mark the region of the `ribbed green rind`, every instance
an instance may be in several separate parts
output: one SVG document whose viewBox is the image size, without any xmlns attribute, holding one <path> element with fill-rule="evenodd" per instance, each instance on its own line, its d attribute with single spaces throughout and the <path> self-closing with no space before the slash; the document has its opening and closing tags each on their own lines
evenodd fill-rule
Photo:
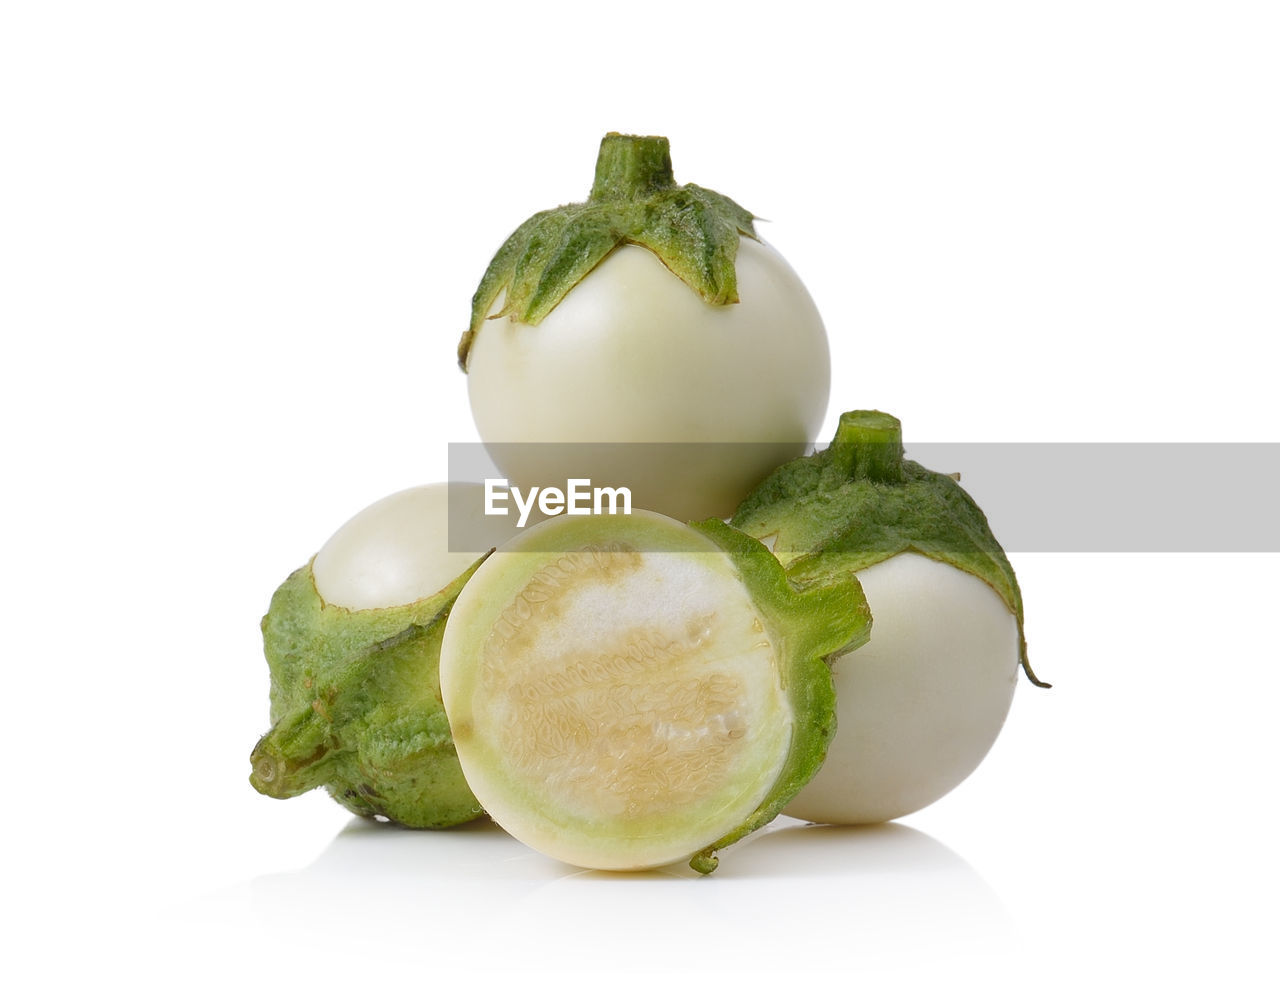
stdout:
<svg viewBox="0 0 1280 994">
<path fill-rule="evenodd" d="M 520 225 L 493 257 L 472 299 L 470 324 L 458 347 L 458 362 L 465 371 L 472 342 L 503 292 L 503 307 L 495 316 L 510 316 L 529 326 L 539 324 L 589 272 L 620 244 L 633 243 L 651 250 L 680 279 L 709 304 L 725 305 L 737 302 L 736 255 L 740 236 L 756 237 L 752 214 L 723 194 L 692 184 L 677 186 L 671 176 L 668 140 L 611 134 L 602 141 L 595 182 L 589 200 L 539 212 Z"/>
<path fill-rule="evenodd" d="M 860 584 L 852 573 L 821 578 L 802 586 L 788 578 L 777 559 L 758 541 L 715 518 L 692 525 L 728 553 L 779 649 L 782 682 L 794 715 L 790 749 L 776 783 L 755 811 L 738 827 L 691 857 L 690 867 L 707 874 L 718 866 L 717 852 L 771 822 L 820 769 L 836 729 L 835 690 L 825 656 L 855 649 L 869 641 L 872 617 Z"/>
<path fill-rule="evenodd" d="M 984 513 L 953 477 L 932 471 L 901 457 L 900 425 L 896 444 L 881 442 L 866 444 L 856 454 L 845 429 L 852 425 L 874 425 L 878 438 L 887 418 L 897 427 L 897 420 L 877 412 L 846 412 L 832 447 L 780 466 L 743 501 L 730 522 L 738 529 L 762 539 L 774 536 L 773 550 L 791 579 L 803 584 L 845 576 L 903 552 L 915 552 L 956 567 L 983 580 L 995 590 L 1018 620 L 1020 661 L 1029 679 L 1038 686 L 1047 686 L 1035 676 L 1027 659 L 1022 596 L 1013 568 L 993 534 Z M 871 473 L 864 472 L 868 458 L 876 463 Z"/>
<path fill-rule="evenodd" d="M 291 797 L 323 785 L 339 803 L 358 815 L 383 817 L 411 827 L 434 828 L 466 822 L 483 812 L 463 778 L 440 697 L 438 671 L 439 651 L 446 618 L 458 594 L 480 560 L 438 593 L 408 605 L 386 609 L 354 611 L 326 604 L 317 592 L 310 565 L 295 571 L 277 590 L 262 624 L 265 652 L 271 672 L 271 729 L 253 749 L 250 782 L 260 793 L 279 798 Z"/>
</svg>

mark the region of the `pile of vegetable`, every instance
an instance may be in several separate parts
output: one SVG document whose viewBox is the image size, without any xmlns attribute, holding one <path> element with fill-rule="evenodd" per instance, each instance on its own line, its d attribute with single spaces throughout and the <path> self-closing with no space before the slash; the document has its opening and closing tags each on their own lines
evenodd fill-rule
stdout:
<svg viewBox="0 0 1280 994">
<path fill-rule="evenodd" d="M 531 216 L 503 243 L 481 280 L 458 352 L 480 437 L 510 482 L 527 490 L 583 480 L 634 494 L 631 514 L 557 515 L 527 528 L 485 512 L 479 484 L 436 484 L 393 494 L 356 515 L 278 589 L 261 627 L 271 675 L 271 728 L 252 751 L 252 785 L 279 799 L 321 786 L 353 813 L 438 829 L 486 814 L 531 847 L 581 867 L 628 871 L 682 860 L 710 873 L 720 850 L 784 813 L 812 821 L 858 825 L 899 818 L 935 801 L 976 769 L 1003 725 L 1020 671 L 1041 687 L 1027 660 L 1022 599 L 1014 572 L 980 510 L 954 479 L 905 460 L 899 420 L 878 411 L 847 412 L 828 448 L 802 455 L 826 414 L 831 366 L 823 322 L 798 276 L 756 234 L 753 216 L 725 195 L 674 181 L 667 139 L 606 135 L 589 199 Z"/>
</svg>

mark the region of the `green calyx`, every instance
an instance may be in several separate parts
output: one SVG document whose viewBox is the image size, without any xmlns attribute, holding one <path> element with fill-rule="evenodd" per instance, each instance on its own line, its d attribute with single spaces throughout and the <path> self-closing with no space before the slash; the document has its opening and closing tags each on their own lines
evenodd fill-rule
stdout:
<svg viewBox="0 0 1280 994">
<path fill-rule="evenodd" d="M 471 820 L 483 812 L 464 780 L 440 697 L 438 671 L 440 644 L 449 610 L 479 561 L 440 592 L 405 606 L 356 612 L 324 603 L 317 591 L 310 566 L 295 571 L 276 592 L 263 623 L 264 649 L 271 671 L 271 729 L 252 750 L 250 783 L 262 794 L 287 799 L 323 785 L 341 805 L 360 816 L 380 816 L 414 828 L 439 828 Z"/>
<path fill-rule="evenodd" d="M 536 325 L 597 265 L 620 244 L 633 243 L 653 251 L 673 273 L 709 304 L 727 305 L 738 301 L 735 262 L 740 235 L 755 237 L 752 214 L 724 195 L 692 184 L 675 184 L 667 139 L 609 133 L 602 139 L 592 188 L 588 200 L 537 213 L 520 225 L 494 256 L 473 297 L 470 326 L 458 346 L 458 362 L 465 372 L 471 345 L 501 292 L 505 292 L 503 307 L 495 316 L 509 316 L 525 324 Z"/>
<path fill-rule="evenodd" d="M 860 584 L 852 574 L 824 577 L 820 582 L 801 587 L 791 581 L 768 550 L 752 537 L 714 518 L 691 526 L 708 536 L 730 556 L 771 632 L 777 634 L 784 651 L 782 679 L 796 718 L 786 762 L 768 795 L 748 818 L 734 830 L 697 853 L 689 861 L 694 871 L 710 873 L 718 866 L 717 852 L 771 822 L 820 769 L 836 730 L 835 691 L 826 656 L 855 650 L 869 641 L 873 619 Z"/>
<path fill-rule="evenodd" d="M 843 413 L 834 440 L 827 449 L 780 466 L 741 504 L 730 523 L 751 536 L 774 539 L 773 550 L 793 581 L 804 584 L 852 573 L 905 552 L 915 552 L 950 565 L 979 578 L 994 589 L 1018 621 L 1020 664 L 1033 685 L 1048 687 L 1032 671 L 1027 657 L 1022 597 L 1014 571 L 979 507 L 952 476 L 934 472 L 904 458 L 899 419 L 875 410 Z"/>
</svg>

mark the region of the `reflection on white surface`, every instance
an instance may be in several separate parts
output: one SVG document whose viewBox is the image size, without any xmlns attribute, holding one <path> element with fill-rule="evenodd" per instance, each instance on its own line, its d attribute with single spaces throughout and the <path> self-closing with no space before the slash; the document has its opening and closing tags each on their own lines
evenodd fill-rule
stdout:
<svg viewBox="0 0 1280 994">
<path fill-rule="evenodd" d="M 585 870 L 538 886 L 510 915 L 521 920 L 556 920 L 579 940 L 575 954 L 600 969 L 635 948 L 635 936 L 642 936 L 646 946 L 667 951 L 654 969 L 720 969 L 727 964 L 754 972 L 789 971 L 797 967 L 846 970 L 851 959 L 859 969 L 889 966 L 925 951 L 931 957 L 968 956 L 976 947 L 1007 946 L 1009 930 L 1003 907 L 981 878 L 958 856 L 927 835 L 896 823 L 868 828 L 817 827 L 781 818 L 773 827 L 722 853 L 720 867 L 709 879 L 699 879 L 685 866 L 616 880 L 615 875 Z M 609 888 L 607 905 L 598 900 L 601 887 Z"/>
<path fill-rule="evenodd" d="M 1008 948 L 1012 932 L 1004 908 L 982 879 L 957 855 L 921 831 L 895 824 L 859 829 L 818 826 L 782 819 L 722 854 L 720 869 L 705 879 L 682 865 L 632 875 L 579 870 L 535 853 L 487 822 L 442 832 L 414 832 L 354 818 L 312 864 L 296 872 L 266 876 L 188 907 L 185 917 L 202 937 L 210 927 L 270 936 L 277 948 L 302 950 L 339 941 L 346 955 L 449 973 L 504 970 L 594 975 L 625 969 L 640 976 L 704 970 L 738 972 L 898 969 L 925 960 L 941 968 L 956 960 Z"/>
</svg>

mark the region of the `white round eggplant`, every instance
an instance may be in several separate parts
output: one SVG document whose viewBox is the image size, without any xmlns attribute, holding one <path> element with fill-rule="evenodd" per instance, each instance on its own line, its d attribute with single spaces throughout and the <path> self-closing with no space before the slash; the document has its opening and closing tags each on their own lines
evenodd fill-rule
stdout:
<svg viewBox="0 0 1280 994">
<path fill-rule="evenodd" d="M 768 543 L 795 583 L 806 584 L 854 574 L 862 583 L 874 622 L 867 645 L 830 658 L 837 695 L 838 728 L 823 768 L 785 810 L 790 816 L 840 825 L 877 823 L 908 815 L 939 799 L 972 773 L 989 751 L 1006 719 L 1020 670 L 1041 687 L 1027 660 L 1021 591 L 1011 564 L 994 536 L 982 511 L 952 475 L 933 472 L 905 458 L 900 422 L 881 411 L 852 411 L 844 414 L 829 448 L 778 468 L 738 509 L 732 524 Z"/>
<path fill-rule="evenodd" d="M 862 649 L 830 659 L 837 696 L 837 730 L 821 770 L 783 811 L 790 816 L 817 822 L 852 825 L 884 822 L 915 812 L 944 796 L 976 769 L 995 741 L 1008 714 L 1020 672 L 1018 621 L 989 584 L 948 564 L 913 553 L 904 553 L 857 572 L 873 616 L 871 639 Z"/>
<path fill-rule="evenodd" d="M 468 384 L 471 409 L 477 428 L 503 473 L 524 485 L 561 485 L 572 475 L 601 484 L 630 486 L 635 504 L 685 520 L 729 515 L 745 495 L 778 465 L 803 453 L 825 417 L 830 379 L 828 343 L 819 312 L 797 275 L 776 251 L 763 242 L 742 238 L 737 253 L 738 304 L 710 305 L 681 282 L 653 252 L 631 244 L 617 248 L 535 327 L 506 316 L 486 322 L 470 350 Z"/>
<path fill-rule="evenodd" d="M 751 213 L 716 191 L 674 181 L 667 138 L 608 134 L 602 142 L 589 200 L 538 213 L 519 226 L 493 258 L 473 298 L 471 323 L 459 347 L 459 361 L 469 377 L 470 404 L 477 428 L 494 461 L 518 486 L 563 486 L 571 477 L 632 490 L 633 504 L 686 520 L 728 516 L 747 493 L 777 465 L 804 452 L 825 417 L 830 383 L 830 355 L 823 321 L 803 284 L 779 253 L 758 239 Z"/>
</svg>

